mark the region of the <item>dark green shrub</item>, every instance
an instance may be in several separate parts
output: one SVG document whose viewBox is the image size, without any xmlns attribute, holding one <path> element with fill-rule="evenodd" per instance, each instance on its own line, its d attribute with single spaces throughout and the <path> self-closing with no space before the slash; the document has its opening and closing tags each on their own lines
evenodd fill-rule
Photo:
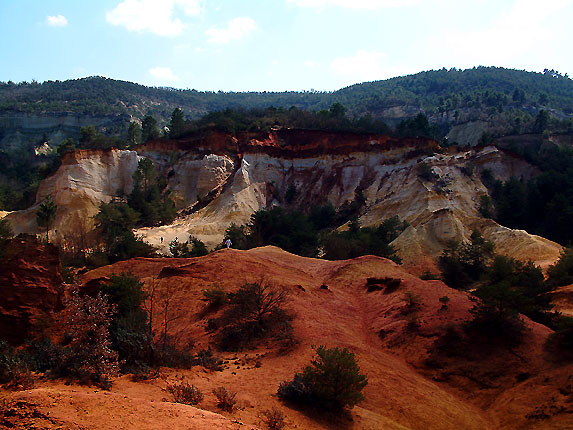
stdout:
<svg viewBox="0 0 573 430">
<path fill-rule="evenodd" d="M 561 286 L 573 284 L 573 248 L 565 248 L 562 252 L 558 261 L 553 265 L 549 267 L 547 272 L 548 276 L 548 282 L 553 286 Z"/>
<path fill-rule="evenodd" d="M 129 272 L 118 275 L 113 274 L 107 284 L 101 285 L 101 292 L 107 296 L 109 302 L 115 306 L 116 312 L 112 318 L 109 330 L 112 343 L 114 350 L 118 352 L 119 358 L 122 363 L 122 370 L 131 372 L 138 371 L 149 365 L 150 353 L 152 343 L 147 322 L 148 316 L 143 307 L 146 295 L 143 289 L 143 284 L 138 277 Z"/>
<path fill-rule="evenodd" d="M 169 245 L 169 249 L 173 257 L 178 258 L 186 258 L 202 256 L 209 254 L 205 244 L 200 240 L 196 238 L 191 236 L 187 242 L 180 243 L 176 237 Z"/>
<path fill-rule="evenodd" d="M 519 318 L 518 303 L 520 296 L 519 292 L 509 287 L 506 281 L 496 284 L 490 284 L 480 287 L 476 294 L 479 298 L 470 312 L 474 317 L 464 325 L 467 332 L 479 335 L 490 340 L 497 340 L 515 343 L 520 343 L 524 328 L 523 321 Z"/>
<path fill-rule="evenodd" d="M 491 199 L 488 195 L 482 195 L 481 197 L 480 195 L 479 213 L 485 218 L 493 218 L 493 205 Z"/>
<path fill-rule="evenodd" d="M 391 259 L 397 263 L 401 263 L 401 260 L 397 253 L 396 249 L 389 244 L 398 237 L 403 230 L 407 228 L 407 223 L 400 221 L 397 216 L 384 220 L 378 227 L 372 228 L 361 228 L 358 222 L 351 223 L 349 230 L 341 232 L 334 231 L 325 236 L 321 242 L 324 250 L 324 258 L 334 260 L 349 259 L 364 255 L 375 255 Z"/>
<path fill-rule="evenodd" d="M 7 219 L 2 218 L 0 221 L 0 258 L 2 258 L 4 254 L 4 250 L 7 243 L 12 237 L 13 235 L 12 229 L 10 224 Z"/>
<path fill-rule="evenodd" d="M 546 347 L 561 358 L 569 361 L 573 361 L 573 317 L 561 317 L 557 325 L 555 332 L 549 335 L 546 341 Z"/>
<path fill-rule="evenodd" d="M 47 372 L 54 371 L 57 373 L 63 364 L 62 358 L 64 353 L 64 348 L 60 345 L 52 343 L 49 337 L 41 340 L 33 342 L 27 345 L 26 351 L 28 354 L 28 361 L 32 370 L 39 372 Z"/>
<path fill-rule="evenodd" d="M 236 398 L 237 392 L 232 392 L 228 390 L 224 387 L 221 386 L 216 388 L 212 392 L 216 397 L 218 402 L 217 406 L 221 409 L 227 412 L 232 413 L 236 406 L 237 401 Z"/>
<path fill-rule="evenodd" d="M 183 381 L 184 382 L 176 382 L 172 384 L 168 384 L 166 390 L 172 395 L 174 402 L 179 403 L 190 405 L 194 406 L 200 403 L 204 398 L 204 396 L 200 389 L 193 385 L 191 385 L 187 382 Z"/>
<path fill-rule="evenodd" d="M 219 286 L 214 286 L 203 291 L 203 295 L 208 304 L 209 307 L 214 308 L 218 308 L 224 305 L 228 300 L 227 294 L 224 289 Z"/>
<path fill-rule="evenodd" d="M 368 382 L 366 375 L 360 374 L 360 370 L 354 354 L 347 349 L 333 348 L 327 348 L 323 345 L 315 349 L 316 353 L 310 364 L 303 369 L 302 374 L 296 374 L 292 381 L 284 382 L 280 385 L 277 393 L 280 398 L 298 403 L 312 405 L 324 410 L 339 411 L 345 408 L 351 408 L 365 398 L 361 392 Z"/>
<path fill-rule="evenodd" d="M 438 260 L 438 265 L 442 273 L 443 280 L 448 286 L 458 289 L 467 289 L 486 272 L 487 266 L 493 257 L 494 253 L 494 245 L 482 237 L 479 231 L 474 230 L 470 237 L 470 241 L 461 243 L 451 242 L 444 250 Z"/>
<path fill-rule="evenodd" d="M 69 341 L 65 346 L 61 371 L 64 375 L 76 378 L 83 383 L 93 383 L 105 389 L 111 388 L 111 378 L 117 374 L 118 366 L 118 353 L 111 348 L 111 342 L 109 338 L 109 329 L 115 309 L 114 305 L 109 304 L 106 297 L 100 293 L 94 298 L 87 295 L 80 296 L 77 291 L 72 291 L 65 309 L 64 323 Z"/>
<path fill-rule="evenodd" d="M 433 273 L 429 270 L 425 270 L 420 276 L 420 279 L 423 280 L 438 280 L 440 279 L 439 275 L 437 275 Z"/>
</svg>

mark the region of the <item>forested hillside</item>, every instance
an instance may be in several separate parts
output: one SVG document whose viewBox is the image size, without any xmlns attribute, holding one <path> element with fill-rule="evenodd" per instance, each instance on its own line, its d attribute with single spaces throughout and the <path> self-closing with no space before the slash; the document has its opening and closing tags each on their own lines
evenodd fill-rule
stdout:
<svg viewBox="0 0 573 430">
<path fill-rule="evenodd" d="M 490 67 L 479 67 L 465 70 L 452 69 L 422 72 L 417 74 L 385 80 L 358 84 L 332 92 L 202 92 L 191 89 L 181 90 L 170 88 L 152 88 L 137 84 L 100 77 L 94 77 L 65 81 L 0 83 L 0 112 L 12 111 L 27 112 L 75 112 L 89 114 L 127 113 L 139 118 L 147 114 L 152 114 L 166 121 L 175 107 L 181 107 L 190 118 L 196 118 L 205 113 L 230 108 L 265 108 L 270 106 L 288 108 L 292 106 L 309 110 L 318 110 L 327 108 L 335 102 L 343 103 L 351 116 L 369 114 L 380 119 L 388 116 L 387 109 L 399 106 L 408 106 L 414 115 L 419 108 L 429 115 L 473 108 L 493 108 L 498 114 L 507 109 L 518 108 L 534 112 L 539 107 L 553 110 L 559 117 L 564 118 L 572 113 L 573 81 L 567 76 L 553 70 L 537 73 Z M 408 110 L 399 116 L 408 116 Z"/>
</svg>

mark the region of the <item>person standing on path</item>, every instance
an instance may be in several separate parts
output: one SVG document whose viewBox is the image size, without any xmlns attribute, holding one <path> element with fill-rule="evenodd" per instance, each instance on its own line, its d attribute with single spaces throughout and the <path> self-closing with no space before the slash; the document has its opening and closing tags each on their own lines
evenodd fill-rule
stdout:
<svg viewBox="0 0 573 430">
<path fill-rule="evenodd" d="M 227 249 L 229 249 L 232 244 L 231 240 L 228 238 L 225 242 Z"/>
</svg>

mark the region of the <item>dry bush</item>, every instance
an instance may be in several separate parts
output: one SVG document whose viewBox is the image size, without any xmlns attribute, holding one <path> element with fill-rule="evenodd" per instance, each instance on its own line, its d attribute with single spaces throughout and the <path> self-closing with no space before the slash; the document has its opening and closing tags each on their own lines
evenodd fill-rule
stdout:
<svg viewBox="0 0 573 430">
<path fill-rule="evenodd" d="M 286 421 L 284 413 L 278 409 L 273 408 L 262 411 L 260 417 L 262 422 L 266 427 L 266 429 L 271 430 L 283 430 L 286 426 Z"/>
<path fill-rule="evenodd" d="M 3 383 L 3 388 L 11 390 L 26 390 L 32 388 L 34 385 L 34 378 L 22 356 L 4 342 L 0 342 L 0 383 Z"/>
<path fill-rule="evenodd" d="M 191 385 L 187 382 L 183 381 L 178 383 L 168 384 L 166 390 L 173 396 L 174 402 L 179 403 L 190 405 L 196 405 L 203 400 L 204 396 L 200 389 L 193 385 Z"/>
<path fill-rule="evenodd" d="M 77 290 L 72 290 L 64 314 L 64 326 L 67 330 L 67 335 L 70 340 L 65 349 L 61 373 L 76 378 L 85 383 L 94 383 L 104 389 L 110 389 L 112 384 L 111 379 L 118 371 L 118 353 L 111 348 L 111 342 L 109 336 L 109 329 L 116 307 L 108 303 L 107 296 L 98 293 L 96 297 L 91 297 L 87 295 L 80 295 Z"/>
<path fill-rule="evenodd" d="M 228 390 L 224 387 L 221 386 L 216 388 L 212 392 L 216 397 L 218 401 L 217 407 L 223 410 L 231 413 L 235 408 L 237 402 L 236 398 L 237 392 L 232 392 Z"/>
</svg>

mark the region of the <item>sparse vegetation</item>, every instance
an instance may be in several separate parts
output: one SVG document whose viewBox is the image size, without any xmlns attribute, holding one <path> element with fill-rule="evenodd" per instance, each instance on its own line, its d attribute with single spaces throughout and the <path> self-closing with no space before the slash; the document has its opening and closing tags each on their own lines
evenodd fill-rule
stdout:
<svg viewBox="0 0 573 430">
<path fill-rule="evenodd" d="M 34 385 L 34 379 L 23 353 L 17 351 L 6 343 L 0 340 L 0 382 L 5 389 L 14 390 L 26 390 L 32 388 Z"/>
<path fill-rule="evenodd" d="M 449 286 L 458 289 L 468 289 L 472 283 L 478 280 L 485 273 L 488 262 L 492 259 L 494 252 L 494 244 L 482 238 L 480 231 L 474 230 L 470 238 L 470 242 L 461 242 L 463 243 L 452 242 L 446 247 L 438 260 L 438 265 L 442 273 L 442 277 L 445 283 Z"/>
<path fill-rule="evenodd" d="M 204 396 L 200 389 L 193 385 L 191 385 L 185 381 L 180 382 L 175 382 L 167 385 L 167 391 L 172 395 L 174 402 L 179 403 L 190 405 L 194 406 L 200 403 L 204 398 Z"/>
<path fill-rule="evenodd" d="M 202 256 L 208 254 L 208 251 L 204 243 L 200 240 L 194 237 L 190 236 L 188 240 L 183 243 L 179 242 L 177 236 L 169 245 L 169 250 L 173 257 L 178 258 L 186 258 Z"/>
<path fill-rule="evenodd" d="M 208 306 L 213 309 L 217 309 L 227 303 L 228 299 L 227 292 L 221 287 L 215 284 L 215 286 L 207 289 L 203 291 L 204 298 L 207 302 Z"/>
<path fill-rule="evenodd" d="M 231 413 L 234 411 L 237 402 L 236 397 L 237 393 L 228 390 L 224 387 L 221 386 L 216 388 L 212 391 L 216 398 L 218 402 L 217 406 L 221 409 L 227 412 Z"/>
<path fill-rule="evenodd" d="M 267 430 L 283 430 L 286 426 L 286 419 L 284 413 L 278 409 L 274 408 L 270 409 L 267 409 L 261 412 L 260 418 L 262 422 L 265 426 Z"/>
<path fill-rule="evenodd" d="M 293 338 L 291 323 L 293 316 L 284 309 L 287 297 L 285 292 L 262 281 L 243 284 L 238 291 L 228 294 L 229 306 L 220 319 L 213 323 L 217 327 L 223 327 L 217 336 L 220 346 L 226 350 L 236 350 L 246 346 L 259 339 L 273 337 L 284 340 Z"/>
</svg>

